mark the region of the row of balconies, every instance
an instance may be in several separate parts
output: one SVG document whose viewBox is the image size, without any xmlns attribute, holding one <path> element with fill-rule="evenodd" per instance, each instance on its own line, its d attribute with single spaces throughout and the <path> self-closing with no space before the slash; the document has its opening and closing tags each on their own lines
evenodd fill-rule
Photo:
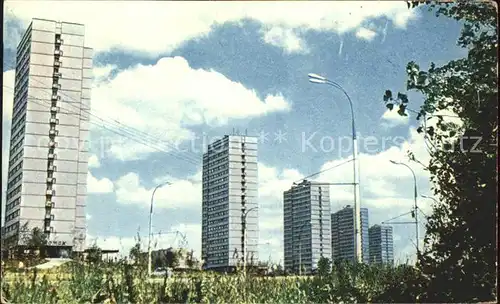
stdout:
<svg viewBox="0 0 500 304">
<path fill-rule="evenodd" d="M 47 168 L 47 176 L 46 181 L 47 185 L 46 196 L 46 205 L 45 224 L 44 231 L 49 234 L 53 231 L 53 227 L 51 225 L 51 221 L 54 217 L 51 213 L 54 204 L 51 198 L 55 195 L 55 191 L 52 187 L 56 180 L 53 176 L 56 166 L 52 165 L 57 156 L 54 151 L 57 146 L 57 142 L 55 141 L 55 137 L 58 133 L 55 127 L 59 122 L 55 116 L 59 110 L 56 103 L 61 99 L 57 92 L 61 87 L 57 80 L 62 76 L 58 69 L 62 64 L 59 57 L 63 55 L 63 53 L 59 48 L 62 43 L 62 39 L 60 38 L 60 34 L 56 34 L 55 39 L 56 48 L 54 52 L 54 65 L 53 82 L 52 86 L 53 92 L 51 99 L 52 103 L 50 110 L 52 116 L 49 121 L 50 125 L 49 135 L 50 141 L 48 145 L 49 147 L 48 160 L 49 164 Z"/>
</svg>

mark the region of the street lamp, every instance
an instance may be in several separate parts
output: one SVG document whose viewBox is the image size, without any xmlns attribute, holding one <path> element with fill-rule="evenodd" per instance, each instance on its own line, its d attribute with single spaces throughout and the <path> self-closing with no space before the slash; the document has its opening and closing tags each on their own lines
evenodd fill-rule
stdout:
<svg viewBox="0 0 500 304">
<path fill-rule="evenodd" d="M 415 225 L 416 241 L 417 259 L 419 255 L 419 236 L 418 229 L 419 231 L 418 222 L 418 213 L 417 196 L 418 198 L 417 185 L 416 176 L 412 168 L 406 164 L 405 163 L 397 162 L 393 160 L 390 160 L 390 162 L 396 165 L 401 165 L 407 167 L 411 172 L 413 176 L 414 182 L 414 208 L 413 215 L 415 219 Z"/>
<path fill-rule="evenodd" d="M 253 207 L 247 210 L 246 211 L 244 206 L 242 209 L 243 213 L 243 217 L 242 225 L 244 237 L 244 241 L 243 246 L 244 246 L 243 255 L 243 263 L 244 273 L 246 274 L 247 254 L 247 237 L 246 222 L 246 218 L 250 211 L 251 212 L 253 210 L 258 209 L 258 207 Z"/>
<path fill-rule="evenodd" d="M 170 185 L 170 182 L 165 182 L 160 184 L 155 187 L 152 193 L 150 205 L 149 222 L 148 246 L 148 276 L 151 276 L 152 269 L 152 253 L 151 246 L 152 226 L 152 219 L 153 209 L 154 195 L 157 189 L 163 187 L 161 186 Z"/>
<path fill-rule="evenodd" d="M 303 228 L 307 226 L 309 224 L 313 224 L 311 223 L 313 222 L 309 221 L 300 226 L 299 231 L 299 276 L 303 275 L 302 274 L 302 238 Z"/>
<path fill-rule="evenodd" d="M 439 204 L 439 201 L 433 197 L 426 195 L 421 195 L 421 197 L 433 200 L 436 204 Z"/>
<path fill-rule="evenodd" d="M 350 97 L 341 85 L 322 76 L 316 74 L 310 73 L 308 76 L 310 82 L 318 84 L 324 84 L 332 86 L 342 91 L 347 98 L 350 106 L 351 116 L 352 132 L 353 154 L 353 175 L 354 197 L 354 219 L 355 249 L 356 257 L 358 262 L 361 263 L 362 261 L 361 234 L 361 223 L 360 219 L 361 217 L 360 204 L 359 175 L 358 152 L 357 139 L 356 135 L 355 120 L 352 101 Z"/>
</svg>

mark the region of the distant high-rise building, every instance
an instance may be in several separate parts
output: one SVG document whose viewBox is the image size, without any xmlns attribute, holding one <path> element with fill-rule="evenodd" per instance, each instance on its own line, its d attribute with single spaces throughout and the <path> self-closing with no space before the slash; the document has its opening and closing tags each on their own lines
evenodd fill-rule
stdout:
<svg viewBox="0 0 500 304">
<path fill-rule="evenodd" d="M 332 245 L 332 252 L 333 250 L 332 258 L 334 261 L 341 260 L 346 260 L 356 262 L 354 229 L 354 212 L 352 206 L 347 206 L 342 209 L 332 214 L 331 217 Z M 368 232 L 369 228 L 368 217 L 368 208 L 361 208 L 361 231 L 362 259 L 364 263 L 369 263 L 369 237 Z"/>
<path fill-rule="evenodd" d="M 71 250 L 80 252 L 84 250 L 86 233 L 86 221 L 85 206 L 88 159 L 89 116 L 92 80 L 92 49 L 84 46 L 85 25 L 79 24 L 39 19 L 33 19 L 17 47 L 15 85 L 12 118 L 8 180 L 5 210 L 5 230 L 2 236 L 9 245 L 24 245 L 26 239 L 23 234 L 31 232 L 36 226 L 48 236 L 48 248 L 49 254 L 61 255 Z"/>
<path fill-rule="evenodd" d="M 227 135 L 208 146 L 208 150 L 203 156 L 202 223 L 202 257 L 205 269 L 220 270 L 228 270 L 242 264 L 245 250 L 247 257 L 247 265 L 258 263 L 258 182 L 257 159 L 257 138 L 247 136 Z M 244 223 L 246 227 L 246 233 L 244 233 Z"/>
<path fill-rule="evenodd" d="M 301 268 L 304 273 L 308 273 L 317 268 L 317 264 L 321 257 L 331 258 L 331 238 L 329 185 L 317 183 L 309 181 L 303 181 L 302 183 L 295 185 L 289 190 L 284 192 L 284 250 L 285 270 L 298 273 Z"/>
<path fill-rule="evenodd" d="M 391 266 L 394 262 L 393 237 L 393 227 L 384 225 L 375 225 L 369 228 L 369 247 L 370 263 L 391 264 Z"/>
</svg>

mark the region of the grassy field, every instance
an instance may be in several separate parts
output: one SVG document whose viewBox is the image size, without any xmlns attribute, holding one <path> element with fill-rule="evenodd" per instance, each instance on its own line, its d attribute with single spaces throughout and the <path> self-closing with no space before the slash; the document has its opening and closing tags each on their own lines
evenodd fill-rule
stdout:
<svg viewBox="0 0 500 304">
<path fill-rule="evenodd" d="M 415 274 L 414 269 L 408 266 L 395 268 L 361 265 L 348 265 L 336 267 L 329 273 L 312 277 L 261 277 L 250 274 L 239 273 L 232 275 L 226 275 L 204 272 L 188 274 L 177 274 L 168 279 L 162 278 L 148 279 L 145 267 L 134 266 L 123 263 L 112 264 L 87 265 L 71 262 L 55 269 L 20 272 L 6 271 L 2 280 L 3 295 L 11 303 L 189 303 L 297 303 L 368 302 L 416 302 L 412 295 L 405 294 L 405 286 L 401 283 Z"/>
</svg>

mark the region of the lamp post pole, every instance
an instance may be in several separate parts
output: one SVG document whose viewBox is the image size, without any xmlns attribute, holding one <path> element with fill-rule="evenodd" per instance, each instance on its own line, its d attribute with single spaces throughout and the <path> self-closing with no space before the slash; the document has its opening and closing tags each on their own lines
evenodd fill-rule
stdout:
<svg viewBox="0 0 500 304">
<path fill-rule="evenodd" d="M 244 273 L 246 274 L 247 254 L 247 238 L 246 219 L 247 215 L 253 210 L 255 210 L 259 208 L 257 207 L 253 207 L 245 211 L 244 207 L 242 210 L 243 212 L 243 218 L 242 225 L 244 237 L 243 248 L 243 265 Z"/>
<path fill-rule="evenodd" d="M 149 223 L 148 244 L 148 276 L 151 276 L 152 268 L 152 252 L 151 247 L 152 227 L 152 220 L 153 210 L 154 196 L 157 189 L 165 185 L 169 185 L 171 183 L 167 182 L 164 182 L 164 183 L 157 185 L 154 189 L 152 193 L 150 205 L 149 219 Z"/>
<path fill-rule="evenodd" d="M 414 205 L 413 216 L 415 220 L 414 221 L 415 225 L 416 241 L 417 259 L 420 255 L 419 246 L 419 237 L 418 216 L 418 209 L 417 200 L 418 196 L 417 185 L 416 176 L 413 169 L 411 167 L 404 163 L 398 162 L 391 160 L 391 163 L 398 165 L 401 165 L 407 167 L 411 172 L 413 176 L 414 182 L 414 195 L 413 193 L 414 199 Z"/>
<path fill-rule="evenodd" d="M 336 88 L 343 92 L 347 99 L 349 103 L 351 114 L 352 137 L 353 151 L 353 175 L 354 197 L 354 221 L 355 249 L 356 259 L 358 263 L 362 262 L 361 228 L 361 222 L 359 177 L 358 150 L 356 131 L 354 114 L 352 101 L 350 97 L 341 85 L 322 76 L 316 74 L 308 74 L 309 80 L 310 82 L 320 84 L 326 84 Z"/>
</svg>

